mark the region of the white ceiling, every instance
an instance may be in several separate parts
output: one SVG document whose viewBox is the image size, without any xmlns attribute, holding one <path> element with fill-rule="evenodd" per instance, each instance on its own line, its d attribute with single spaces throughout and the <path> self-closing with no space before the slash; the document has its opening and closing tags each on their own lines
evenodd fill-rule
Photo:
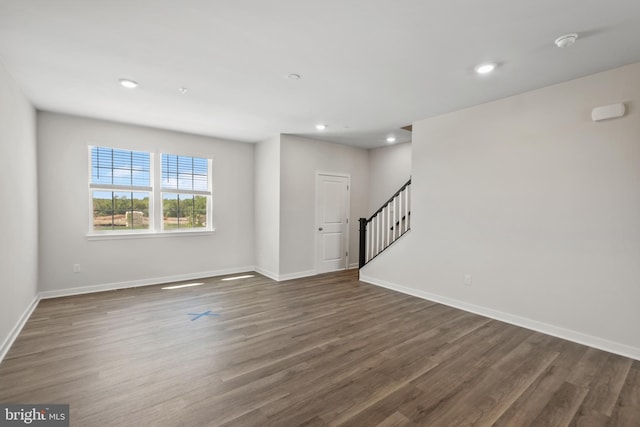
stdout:
<svg viewBox="0 0 640 427">
<path fill-rule="evenodd" d="M 395 132 L 400 141 L 410 140 L 410 133 L 398 129 L 417 120 L 630 63 L 640 61 L 640 0 L 325 0 L 319 1 L 287 0 L 0 0 L 0 59 L 37 108 L 208 135 L 233 140 L 255 142 L 280 133 L 294 133 L 362 147 L 382 146 L 387 135 Z M 472 71 L 476 64 L 487 59 L 501 64 L 492 76 L 481 78 Z M 580 33 L 580 39 L 572 48 L 558 49 L 553 43 L 556 37 L 571 32 Z M 128 91 L 118 85 L 119 77 L 140 81 L 138 89 Z M 329 128 L 320 134 L 313 126 L 321 121 Z M 299 81 L 286 79 L 291 72 L 303 75 Z M 183 96 L 177 88 L 183 86 L 189 89 Z"/>
</svg>

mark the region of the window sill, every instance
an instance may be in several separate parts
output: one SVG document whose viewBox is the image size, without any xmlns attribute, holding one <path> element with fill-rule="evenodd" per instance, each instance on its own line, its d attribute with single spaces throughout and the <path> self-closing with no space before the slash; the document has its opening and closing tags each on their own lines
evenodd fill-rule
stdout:
<svg viewBox="0 0 640 427">
<path fill-rule="evenodd" d="M 87 240 L 93 241 L 94 240 L 119 240 L 136 239 L 159 238 L 176 237 L 199 236 L 210 236 L 215 234 L 215 229 L 211 230 L 203 231 L 182 231 L 160 232 L 130 233 L 103 233 L 105 234 L 91 233 L 87 234 Z"/>
</svg>

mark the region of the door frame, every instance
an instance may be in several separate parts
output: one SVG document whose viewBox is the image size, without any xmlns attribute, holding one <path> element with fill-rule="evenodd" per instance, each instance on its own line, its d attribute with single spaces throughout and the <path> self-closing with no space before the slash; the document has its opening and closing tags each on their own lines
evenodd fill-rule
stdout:
<svg viewBox="0 0 640 427">
<path fill-rule="evenodd" d="M 345 234 L 345 250 L 347 254 L 345 260 L 345 270 L 349 269 L 349 260 L 351 255 L 349 250 L 350 236 L 349 230 L 351 225 L 350 210 L 351 175 L 347 173 L 323 171 L 315 171 L 315 186 L 314 219 L 314 233 L 315 237 L 314 242 L 314 263 L 316 274 L 320 274 L 320 257 L 319 248 L 320 244 L 319 239 L 320 234 L 317 231 L 319 224 L 318 210 L 319 206 L 319 180 L 320 176 L 330 176 L 343 178 L 347 178 L 347 186 L 348 186 L 346 199 L 346 221 L 347 219 Z"/>
</svg>

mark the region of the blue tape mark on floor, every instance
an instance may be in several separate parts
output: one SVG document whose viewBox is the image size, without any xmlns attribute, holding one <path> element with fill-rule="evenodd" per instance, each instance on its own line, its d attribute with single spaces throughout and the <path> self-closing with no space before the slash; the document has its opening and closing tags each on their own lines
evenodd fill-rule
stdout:
<svg viewBox="0 0 640 427">
<path fill-rule="evenodd" d="M 195 316 L 190 320 L 193 321 L 194 321 L 199 319 L 204 316 L 217 317 L 221 315 L 217 313 L 214 313 L 210 310 L 208 310 L 202 313 L 188 313 L 188 315 L 193 316 Z"/>
</svg>

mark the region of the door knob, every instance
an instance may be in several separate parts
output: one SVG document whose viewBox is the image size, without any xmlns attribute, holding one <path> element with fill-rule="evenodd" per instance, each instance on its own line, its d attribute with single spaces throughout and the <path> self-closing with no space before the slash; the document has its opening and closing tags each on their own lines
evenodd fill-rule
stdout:
<svg viewBox="0 0 640 427">
<path fill-rule="evenodd" d="M 323 231 L 323 227 L 319 227 L 318 230 L 319 231 Z"/>
</svg>

